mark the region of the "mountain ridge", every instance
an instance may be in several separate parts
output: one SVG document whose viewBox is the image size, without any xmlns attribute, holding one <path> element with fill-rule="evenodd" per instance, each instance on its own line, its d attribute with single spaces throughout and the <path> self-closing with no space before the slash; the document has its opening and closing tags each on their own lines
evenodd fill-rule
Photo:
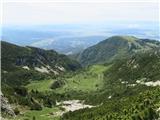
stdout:
<svg viewBox="0 0 160 120">
<path fill-rule="evenodd" d="M 2 80 L 5 80 L 8 84 L 15 83 L 12 81 L 14 81 L 19 80 L 17 81 L 21 83 L 20 84 L 26 83 L 25 82 L 32 78 L 35 78 L 32 76 L 38 76 L 43 78 L 46 76 L 54 76 L 52 77 L 58 76 L 67 71 L 74 71 L 82 67 L 81 66 L 78 62 L 77 62 L 73 60 L 70 60 L 66 55 L 60 54 L 53 50 L 44 50 L 39 48 L 26 46 L 27 47 L 23 47 L 12 44 L 7 42 L 1 41 L 2 63 Z M 24 74 L 27 80 L 24 82 L 24 80 L 21 81 L 21 79 L 25 79 L 23 76 Z M 20 78 L 20 74 L 17 73 L 20 72 L 22 76 Z M 12 78 L 16 78 L 13 80 L 12 79 Z"/>
<path fill-rule="evenodd" d="M 99 43 L 84 50 L 77 58 L 78 61 L 84 66 L 86 66 L 94 64 L 99 64 L 107 62 L 111 62 L 112 60 L 119 59 L 124 58 L 122 57 L 130 56 L 138 52 L 144 52 L 153 49 L 160 48 L 160 43 L 159 41 L 144 39 L 139 39 L 133 36 L 113 36 L 103 41 L 99 42 Z"/>
</svg>

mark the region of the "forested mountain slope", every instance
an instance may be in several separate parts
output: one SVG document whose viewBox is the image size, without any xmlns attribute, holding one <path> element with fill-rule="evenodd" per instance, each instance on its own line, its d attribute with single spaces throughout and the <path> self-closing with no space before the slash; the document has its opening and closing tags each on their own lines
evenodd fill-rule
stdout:
<svg viewBox="0 0 160 120">
<path fill-rule="evenodd" d="M 160 112 L 159 110 L 160 106 L 160 79 L 159 81 L 160 75 L 160 51 L 158 48 L 157 50 L 149 51 L 146 53 L 137 54 L 129 58 L 121 59 L 120 61 L 116 60 L 111 63 L 104 64 L 104 66 L 111 66 L 104 73 L 104 84 L 103 88 L 99 91 L 93 92 L 85 98 L 87 103 L 93 104 L 98 106 L 89 109 L 85 109 L 73 112 L 70 112 L 63 115 L 62 120 L 90 120 L 88 119 L 97 120 L 116 120 L 120 119 L 125 120 L 125 119 L 130 120 L 153 120 L 158 119 Z"/>
<path fill-rule="evenodd" d="M 130 56 L 137 53 L 138 52 L 142 52 L 142 53 L 152 49 L 159 48 L 160 48 L 160 42 L 152 40 L 146 39 L 141 39 L 131 36 L 113 36 L 99 43 L 84 50 L 77 58 L 78 61 L 84 66 L 88 65 L 97 64 L 108 62 L 111 62 L 112 60 L 126 58 L 124 57 Z"/>
<path fill-rule="evenodd" d="M 28 82 L 29 79 L 41 79 L 45 77 L 46 76 L 53 76 L 51 77 L 57 76 L 66 71 L 75 71 L 75 70 L 80 68 L 80 64 L 77 62 L 69 59 L 67 56 L 60 54 L 53 50 L 44 50 L 39 48 L 29 47 L 22 47 L 5 42 L 2 41 L 1 43 L 2 53 L 2 83 L 6 83 L 12 85 L 24 84 Z"/>
</svg>

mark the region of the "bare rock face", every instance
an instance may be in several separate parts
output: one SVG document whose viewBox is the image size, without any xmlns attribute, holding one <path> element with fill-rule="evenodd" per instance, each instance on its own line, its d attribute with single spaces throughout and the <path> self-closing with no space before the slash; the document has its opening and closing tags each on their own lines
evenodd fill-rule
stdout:
<svg viewBox="0 0 160 120">
<path fill-rule="evenodd" d="M 5 97 L 4 97 L 2 93 L 0 93 L 1 107 L 1 112 L 3 113 L 4 117 L 7 116 L 15 117 L 16 116 L 13 110 L 8 102 L 7 98 Z"/>
</svg>

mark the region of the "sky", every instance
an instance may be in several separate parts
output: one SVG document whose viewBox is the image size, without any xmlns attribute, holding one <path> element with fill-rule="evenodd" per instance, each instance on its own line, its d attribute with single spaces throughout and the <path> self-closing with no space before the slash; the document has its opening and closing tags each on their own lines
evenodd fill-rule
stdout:
<svg viewBox="0 0 160 120">
<path fill-rule="evenodd" d="M 4 0 L 3 3 L 2 20 L 2 24 L 5 25 L 33 25 L 54 24 L 95 24 L 111 22 L 127 22 L 131 21 L 152 22 L 158 22 L 159 18 L 158 14 L 159 10 L 158 1 L 154 0 L 155 1 L 148 0 L 148 2 L 134 0 L 134 2 L 130 0 L 125 0 L 120 2 L 115 2 L 115 0 L 110 1 L 106 1 L 100 0 L 98 3 L 96 0 L 92 0 L 92 2 L 88 0 L 88 2 L 83 0 L 80 2 L 76 0 L 73 2 L 68 2 L 66 1 L 60 2 L 61 0 L 59 2 L 55 2 L 50 0 L 45 1 L 43 0 L 27 0 L 29 1 L 23 0 Z M 130 24 L 130 27 L 137 27 L 137 24 Z"/>
</svg>

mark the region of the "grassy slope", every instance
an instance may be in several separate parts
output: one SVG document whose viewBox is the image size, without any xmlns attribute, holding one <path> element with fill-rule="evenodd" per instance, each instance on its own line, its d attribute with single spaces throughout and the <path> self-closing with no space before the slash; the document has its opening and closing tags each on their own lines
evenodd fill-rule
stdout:
<svg viewBox="0 0 160 120">
<path fill-rule="evenodd" d="M 30 111 L 32 110 L 28 110 L 24 112 L 24 115 L 19 115 L 18 118 L 17 116 L 15 120 L 32 120 L 34 115 L 36 119 L 37 120 L 59 120 L 59 117 L 55 117 L 49 114 L 55 112 L 59 110 L 60 109 L 56 107 L 52 108 L 45 108 L 47 107 L 43 108 L 44 109 L 40 111 L 34 110 Z"/>
<path fill-rule="evenodd" d="M 95 65 L 91 67 L 90 67 L 86 70 L 75 75 L 65 79 L 66 84 L 62 87 L 54 90 L 54 91 L 59 93 L 63 93 L 71 91 L 79 91 L 88 92 L 97 90 L 98 88 L 102 88 L 103 86 L 103 72 L 107 70 L 108 68 L 108 67 L 101 65 Z M 49 89 L 51 84 L 53 83 L 53 80 L 45 80 L 43 81 L 37 81 L 32 82 L 25 87 L 27 87 L 29 91 L 33 89 L 34 90 L 43 91 L 47 91 L 52 89 Z"/>
<path fill-rule="evenodd" d="M 87 92 L 95 91 L 99 88 L 102 88 L 103 86 L 103 73 L 107 68 L 107 67 L 100 65 L 95 65 L 91 67 L 90 67 L 84 72 L 82 72 L 72 77 L 67 79 L 66 82 L 67 82 L 63 87 L 56 90 L 58 92 L 63 93 L 69 91 L 77 91 L 82 92 L 80 91 Z"/>
<path fill-rule="evenodd" d="M 51 84 L 53 83 L 53 80 L 51 79 L 48 80 L 36 81 L 31 82 L 31 84 L 29 84 L 25 87 L 28 88 L 28 89 L 30 92 L 33 88 L 33 90 L 37 90 L 41 92 L 45 91 L 49 91 L 52 89 L 49 89 Z"/>
</svg>

